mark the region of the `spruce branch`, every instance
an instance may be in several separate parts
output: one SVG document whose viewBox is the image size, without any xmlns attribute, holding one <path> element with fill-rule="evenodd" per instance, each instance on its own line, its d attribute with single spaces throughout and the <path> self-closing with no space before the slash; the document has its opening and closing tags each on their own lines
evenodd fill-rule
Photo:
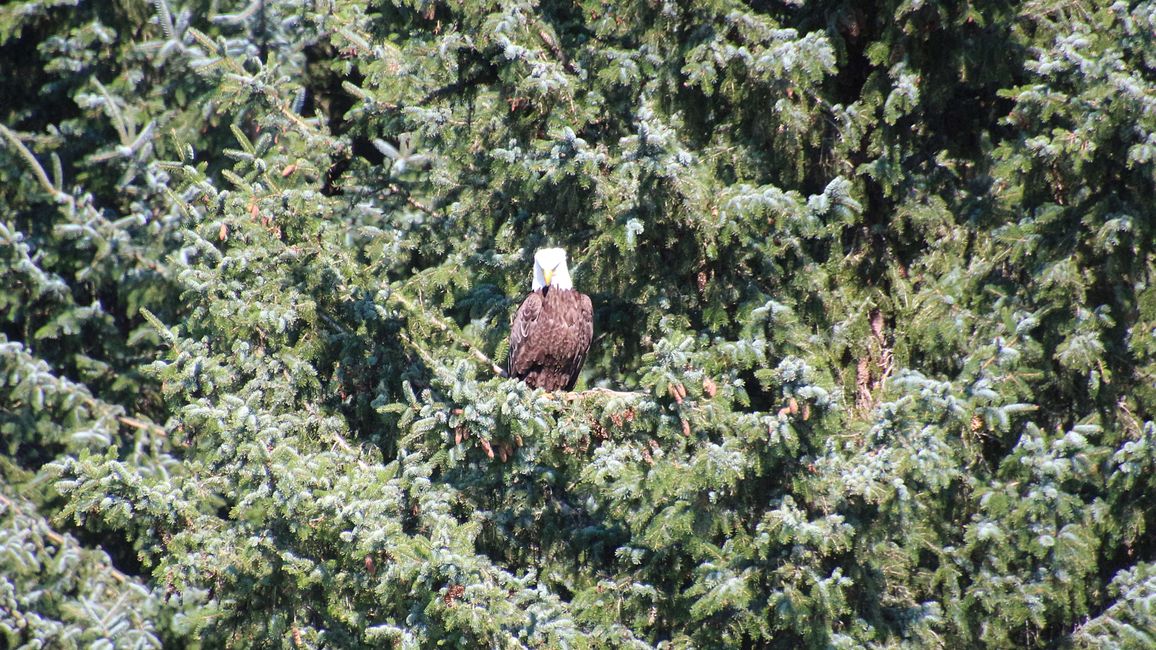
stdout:
<svg viewBox="0 0 1156 650">
<path fill-rule="evenodd" d="M 59 199 L 62 195 L 67 196 L 64 192 L 56 188 L 49 178 L 47 173 L 32 153 L 23 143 L 15 133 L 0 123 L 0 135 L 4 136 L 25 160 L 45 191 L 55 198 Z"/>
<path fill-rule="evenodd" d="M 176 342 L 176 338 L 170 329 L 164 325 L 164 323 L 147 308 L 141 307 L 140 312 L 145 319 L 160 334 L 167 344 L 171 347 L 175 346 Z"/>
<path fill-rule="evenodd" d="M 560 399 L 567 401 L 576 401 L 591 396 L 598 395 L 613 398 L 626 398 L 641 399 L 649 396 L 650 393 L 643 391 L 623 391 L 600 387 L 595 387 L 580 391 L 569 392 L 560 394 Z"/>
<path fill-rule="evenodd" d="M 62 551 L 67 547 L 71 545 L 80 546 L 75 541 L 50 529 L 45 529 L 42 534 L 46 537 Z M 104 565 L 103 567 L 107 574 L 121 584 L 129 583 L 132 579 L 128 576 L 110 565 Z M 28 516 L 11 500 L 2 494 L 0 494 L 0 503 L 12 512 L 17 516 Z"/>
<path fill-rule="evenodd" d="M 164 428 L 141 417 L 123 415 L 124 410 L 122 406 L 105 402 L 93 396 L 85 384 L 79 384 L 67 379 L 44 372 L 45 375 L 51 378 L 51 385 L 54 393 L 65 394 L 69 400 L 76 400 L 87 409 L 93 421 L 103 424 L 114 419 L 121 424 L 133 428 L 146 431 L 162 437 L 168 436 Z M 42 365 L 47 371 L 47 364 L 27 351 L 18 343 L 14 346 L 3 351 L 12 354 L 15 361 L 28 368 Z M 33 372 L 41 369 L 37 367 Z"/>
<path fill-rule="evenodd" d="M 422 359 L 425 364 L 431 368 L 436 368 L 438 364 L 430 353 L 422 346 L 418 344 L 406 332 L 402 331 L 398 335 L 406 345 L 414 350 Z"/>
<path fill-rule="evenodd" d="M 488 366 L 497 376 L 505 378 L 509 375 L 487 355 L 471 343 L 447 322 L 425 311 L 401 293 L 395 290 L 391 295 L 406 311 L 431 325 L 436 329 L 450 337 L 453 341 L 466 348 L 471 355 Z M 415 349 L 421 354 L 421 348 L 415 345 Z M 412 340 L 408 341 L 412 344 Z"/>
<path fill-rule="evenodd" d="M 32 172 L 47 193 L 60 203 L 68 206 L 68 214 L 74 215 L 78 206 L 77 198 L 59 188 L 63 185 L 63 173 L 59 157 L 54 153 L 52 154 L 53 168 L 55 183 L 50 179 L 47 172 L 34 155 L 23 143 L 15 132 L 0 124 L 0 133 L 28 164 Z M 104 215 L 91 204 L 82 200 L 79 206 L 88 218 L 94 220 L 105 221 Z M 146 259 L 136 251 L 130 251 L 127 255 L 143 266 L 155 270 L 159 269 L 159 264 L 154 260 Z"/>
<path fill-rule="evenodd" d="M 167 431 L 158 425 L 134 417 L 124 416 L 118 416 L 118 421 L 127 426 L 137 429 L 146 431 L 162 437 L 167 437 Z"/>
<path fill-rule="evenodd" d="M 112 119 L 114 127 L 119 134 L 122 145 L 127 145 L 132 141 L 131 129 L 127 124 L 113 97 L 106 87 L 98 79 L 94 79 L 93 82 L 100 92 L 104 99 L 107 112 Z"/>
<path fill-rule="evenodd" d="M 396 184 L 390 183 L 387 187 L 391 193 L 399 195 L 403 197 L 407 204 L 431 216 L 437 216 L 435 210 L 425 205 L 413 198 L 409 192 L 404 190 Z"/>
<path fill-rule="evenodd" d="M 172 39 L 175 35 L 175 29 L 171 12 L 167 4 L 166 0 L 153 0 L 153 4 L 158 13 L 158 21 L 166 37 Z"/>
<path fill-rule="evenodd" d="M 219 14 L 213 18 L 213 22 L 224 25 L 239 25 L 252 18 L 262 6 L 264 0 L 253 0 L 251 3 L 239 12 L 232 14 Z"/>
<path fill-rule="evenodd" d="M 301 130 L 307 136 L 322 136 L 322 131 L 293 111 L 291 102 L 285 101 L 272 89 L 263 84 L 253 84 L 278 112 Z M 245 83 L 254 78 L 248 71 L 207 35 L 191 26 L 188 31 L 197 42 L 218 56 L 223 63 L 231 70 L 231 75 L 240 82 Z"/>
</svg>

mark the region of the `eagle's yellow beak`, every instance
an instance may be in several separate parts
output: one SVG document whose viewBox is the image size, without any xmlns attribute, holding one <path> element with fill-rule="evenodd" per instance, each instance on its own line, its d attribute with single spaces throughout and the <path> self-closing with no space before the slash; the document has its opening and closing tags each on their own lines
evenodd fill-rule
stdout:
<svg viewBox="0 0 1156 650">
<path fill-rule="evenodd" d="M 554 273 L 554 269 L 550 269 L 548 270 L 544 270 L 544 278 L 546 286 L 550 286 L 553 273 Z"/>
</svg>

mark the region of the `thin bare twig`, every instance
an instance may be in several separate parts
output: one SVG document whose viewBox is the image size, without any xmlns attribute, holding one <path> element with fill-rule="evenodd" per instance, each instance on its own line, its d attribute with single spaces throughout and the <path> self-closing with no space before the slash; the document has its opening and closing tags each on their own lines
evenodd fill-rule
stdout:
<svg viewBox="0 0 1156 650">
<path fill-rule="evenodd" d="M 156 435 L 163 437 L 167 437 L 167 432 L 164 428 L 152 423 L 147 422 L 136 418 L 123 416 L 118 417 L 119 422 L 127 426 L 141 430 L 148 431 Z"/>
</svg>

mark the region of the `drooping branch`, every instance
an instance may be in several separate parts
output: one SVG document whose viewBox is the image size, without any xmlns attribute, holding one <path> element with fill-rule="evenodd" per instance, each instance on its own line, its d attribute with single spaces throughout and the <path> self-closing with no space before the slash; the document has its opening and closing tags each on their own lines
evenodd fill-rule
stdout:
<svg viewBox="0 0 1156 650">
<path fill-rule="evenodd" d="M 52 182 L 48 177 L 47 173 L 32 153 L 23 143 L 18 136 L 4 125 L 0 124 L 0 134 L 15 148 L 17 152 L 28 164 L 37 180 L 47 193 L 56 198 L 63 194 Z"/>
<path fill-rule="evenodd" d="M 75 540 L 60 534 L 51 529 L 46 529 L 42 531 L 44 536 L 55 545 L 61 551 L 70 546 L 75 548 L 80 546 Z M 128 583 L 131 579 L 125 574 L 110 565 L 101 565 L 110 577 L 122 584 Z M 2 494 L 0 494 L 0 504 L 17 516 L 28 516 L 11 500 Z"/>
</svg>

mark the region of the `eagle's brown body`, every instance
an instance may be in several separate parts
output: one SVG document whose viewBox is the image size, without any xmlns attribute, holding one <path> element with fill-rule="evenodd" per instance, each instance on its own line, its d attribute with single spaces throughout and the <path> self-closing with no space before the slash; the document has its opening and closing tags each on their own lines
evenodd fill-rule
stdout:
<svg viewBox="0 0 1156 650">
<path fill-rule="evenodd" d="M 524 380 L 528 385 L 549 390 L 571 390 L 575 384 L 590 347 L 593 333 L 592 305 L 589 297 L 575 290 L 552 288 L 548 286 L 531 292 L 517 311 L 511 324 L 510 351 L 508 369 L 510 376 Z"/>
</svg>

